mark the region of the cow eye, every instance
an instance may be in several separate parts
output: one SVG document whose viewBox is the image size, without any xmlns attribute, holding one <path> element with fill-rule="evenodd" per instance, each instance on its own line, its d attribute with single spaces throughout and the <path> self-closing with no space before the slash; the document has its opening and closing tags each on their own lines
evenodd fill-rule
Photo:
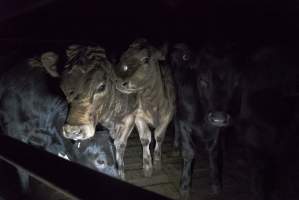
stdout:
<svg viewBox="0 0 299 200">
<path fill-rule="evenodd" d="M 105 83 L 100 83 L 102 84 L 99 84 L 97 88 L 97 92 L 103 92 L 104 91 L 106 86 Z"/>
<path fill-rule="evenodd" d="M 100 165 L 104 165 L 105 163 L 105 161 L 103 160 L 97 160 L 96 162 Z"/>
<path fill-rule="evenodd" d="M 150 58 L 149 57 L 145 57 L 140 60 L 144 63 L 149 63 Z"/>
<path fill-rule="evenodd" d="M 128 67 L 129 69 L 128 65 L 123 65 L 123 67 L 122 67 L 124 72 L 128 71 Z"/>
<path fill-rule="evenodd" d="M 184 61 L 188 61 L 190 58 L 191 57 L 187 54 L 183 54 L 182 58 Z"/>
</svg>

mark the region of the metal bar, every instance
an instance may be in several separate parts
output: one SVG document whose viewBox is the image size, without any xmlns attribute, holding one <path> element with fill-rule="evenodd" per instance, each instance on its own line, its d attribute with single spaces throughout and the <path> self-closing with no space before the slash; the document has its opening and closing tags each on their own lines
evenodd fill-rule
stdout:
<svg viewBox="0 0 299 200">
<path fill-rule="evenodd" d="M 75 199 L 89 200 L 98 199 L 115 199 L 119 198 L 122 200 L 128 199 L 157 200 L 167 200 L 168 198 L 152 192 L 143 189 L 133 185 L 101 173 L 89 169 L 74 163 L 70 162 L 44 151 L 16 140 L 0 133 L 0 159 L 1 159 L 16 167 L 24 170 L 32 176 L 50 187 L 60 191 L 69 196 Z"/>
</svg>

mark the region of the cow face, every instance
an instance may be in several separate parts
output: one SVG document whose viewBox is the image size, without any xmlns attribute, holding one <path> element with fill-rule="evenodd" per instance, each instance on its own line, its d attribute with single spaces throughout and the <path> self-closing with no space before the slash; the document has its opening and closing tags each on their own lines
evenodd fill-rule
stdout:
<svg viewBox="0 0 299 200">
<path fill-rule="evenodd" d="M 213 54 L 213 52 L 209 51 L 204 51 L 201 56 L 200 62 L 201 62 L 197 73 L 197 87 L 199 92 L 200 100 L 203 110 L 205 114 L 205 118 L 209 124 L 218 127 L 223 127 L 229 125 L 231 121 L 231 115 L 232 107 L 238 105 L 232 105 L 235 99 L 233 98 L 236 95 L 239 81 L 239 75 L 232 67 L 233 64 L 230 55 L 221 56 Z"/>
<path fill-rule="evenodd" d="M 115 151 L 113 143 L 110 138 L 109 133 L 105 132 L 97 132 L 95 136 L 92 138 L 87 140 L 81 141 L 76 142 L 74 146 L 77 150 L 73 152 L 76 152 L 76 161 L 90 168 L 95 170 L 106 174 L 112 176 L 118 176 L 118 174 L 115 156 Z"/>
<path fill-rule="evenodd" d="M 66 52 L 67 56 L 63 71 L 60 75 L 61 82 L 60 86 L 69 104 L 69 111 L 65 125 L 63 127 L 63 133 L 64 137 L 76 140 L 82 140 L 87 139 L 93 136 L 95 131 L 95 126 L 97 122 L 97 113 L 101 111 L 105 105 L 101 102 L 108 102 L 106 100 L 109 88 L 111 85 L 108 79 L 109 70 L 111 69 L 111 65 L 106 57 L 104 49 L 97 47 L 86 47 L 75 45 L 68 47 Z M 51 53 L 46 53 L 42 55 L 41 63 L 47 68 L 47 66 L 54 65 L 53 56 Z M 54 67 L 48 67 L 49 71 Z M 59 73 L 53 73 L 56 75 Z"/>
<path fill-rule="evenodd" d="M 68 61 L 61 79 L 61 87 L 70 105 L 69 114 L 68 112 L 67 122 L 63 127 L 63 133 L 66 138 L 77 139 L 81 139 L 81 140 L 89 138 L 93 136 L 95 131 L 95 126 L 97 122 L 97 112 L 104 108 L 100 107 L 100 102 L 104 102 L 107 95 L 109 86 L 108 77 L 108 72 L 111 67 L 109 62 L 107 61 L 104 50 L 98 47 L 88 47 L 72 46 L 67 50 Z"/>
<path fill-rule="evenodd" d="M 125 93 L 131 93 L 139 91 L 143 89 L 149 85 L 152 81 L 158 72 L 159 70 L 159 60 L 163 60 L 164 58 L 162 51 L 155 48 L 149 45 L 145 39 L 139 39 L 132 43 L 129 47 L 123 54 L 120 59 L 120 61 L 116 68 L 115 72 L 118 77 L 116 83 L 117 89 Z"/>
<path fill-rule="evenodd" d="M 196 67 L 196 57 L 189 47 L 186 44 L 182 43 L 177 43 L 179 44 L 175 44 L 171 53 L 170 56 L 171 67 L 177 68 L 181 68 L 183 67 L 189 69 L 197 68 Z"/>
</svg>

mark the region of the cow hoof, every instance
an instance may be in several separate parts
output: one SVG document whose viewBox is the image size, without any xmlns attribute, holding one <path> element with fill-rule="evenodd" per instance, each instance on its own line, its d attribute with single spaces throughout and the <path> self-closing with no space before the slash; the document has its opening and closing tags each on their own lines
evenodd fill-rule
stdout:
<svg viewBox="0 0 299 200">
<path fill-rule="evenodd" d="M 152 170 L 153 172 L 152 168 L 147 168 L 149 169 L 143 169 L 144 175 L 146 177 L 151 177 L 152 175 Z"/>
<path fill-rule="evenodd" d="M 119 175 L 119 177 L 120 179 L 125 181 L 125 173 L 124 172 L 120 172 Z"/>
<path fill-rule="evenodd" d="M 180 194 L 180 200 L 188 200 L 190 196 L 190 192 L 187 190 L 182 191 L 181 189 Z"/>
<path fill-rule="evenodd" d="M 214 195 L 218 195 L 221 191 L 221 189 L 220 185 L 213 184 L 212 187 L 212 192 Z"/>
<path fill-rule="evenodd" d="M 155 160 L 154 163 L 154 167 L 155 171 L 160 171 L 162 168 L 162 164 L 161 160 Z"/>
</svg>

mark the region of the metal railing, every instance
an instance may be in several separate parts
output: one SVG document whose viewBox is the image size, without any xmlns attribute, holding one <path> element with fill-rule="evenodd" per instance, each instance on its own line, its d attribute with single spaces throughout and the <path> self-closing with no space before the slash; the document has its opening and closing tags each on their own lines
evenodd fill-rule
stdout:
<svg viewBox="0 0 299 200">
<path fill-rule="evenodd" d="M 123 200 L 127 199 L 158 200 L 167 200 L 168 198 L 152 192 L 143 189 L 133 185 L 101 173 L 94 171 L 75 163 L 73 163 L 58 157 L 40 149 L 36 148 L 2 134 L 0 134 L 0 159 L 15 167 L 23 170 L 31 176 L 48 186 L 74 199 L 90 200 L 97 199 L 119 199 Z"/>
</svg>

